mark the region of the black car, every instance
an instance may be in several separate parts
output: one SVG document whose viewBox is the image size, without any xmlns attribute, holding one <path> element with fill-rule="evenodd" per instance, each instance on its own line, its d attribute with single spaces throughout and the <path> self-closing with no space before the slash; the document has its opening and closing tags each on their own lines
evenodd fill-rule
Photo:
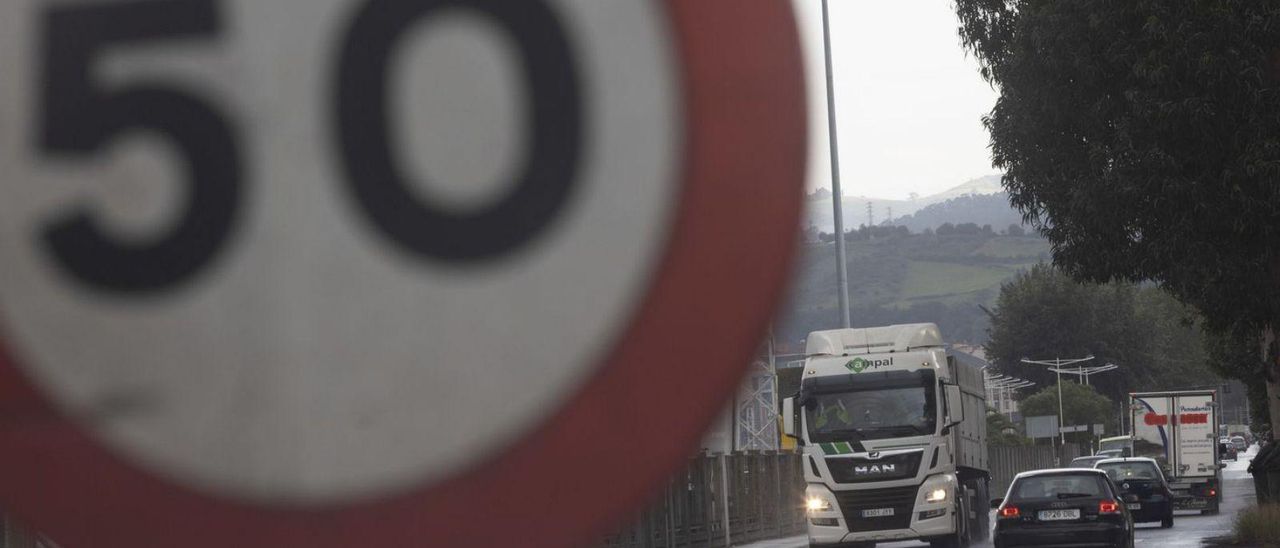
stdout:
<svg viewBox="0 0 1280 548">
<path fill-rule="evenodd" d="M 1234 444 L 1228 440 L 1225 441 L 1219 440 L 1219 448 L 1220 460 L 1232 460 L 1234 461 L 1238 459 L 1238 452 Z"/>
<path fill-rule="evenodd" d="M 1055 547 L 1098 547 L 1133 548 L 1133 525 L 1132 518 L 1117 488 L 1101 469 L 1054 469 L 1020 473 L 1016 476 L 1004 499 L 994 499 L 991 506 L 998 508 L 994 542 L 995 548 L 1011 548 L 1017 546 Z"/>
<path fill-rule="evenodd" d="M 1114 484 L 1119 487 L 1135 522 L 1150 522 L 1159 521 L 1164 528 L 1173 527 L 1173 495 L 1157 461 L 1149 458 L 1130 457 L 1124 458 L 1103 460 L 1096 463 L 1094 467 L 1105 472 Z"/>
<path fill-rule="evenodd" d="M 1074 458 L 1070 463 L 1068 467 L 1071 468 L 1093 468 L 1096 462 L 1114 457 L 1097 455 L 1090 456 L 1083 456 Z"/>
</svg>

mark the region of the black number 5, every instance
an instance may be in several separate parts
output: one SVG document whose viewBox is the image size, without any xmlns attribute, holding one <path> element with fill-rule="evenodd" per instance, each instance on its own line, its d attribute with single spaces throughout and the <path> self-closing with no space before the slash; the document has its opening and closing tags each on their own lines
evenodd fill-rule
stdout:
<svg viewBox="0 0 1280 548">
<path fill-rule="evenodd" d="M 46 225 L 44 241 L 58 262 L 80 282 L 99 291 L 122 293 L 170 289 L 190 279 L 216 256 L 229 237 L 239 201 L 242 172 L 231 128 L 205 101 L 162 82 L 138 83 L 110 90 L 90 79 L 96 59 L 109 47 L 154 41 L 216 37 L 220 29 L 213 0 L 144 0 L 121 3 L 57 6 L 47 12 L 44 21 L 41 145 L 46 152 L 81 156 L 99 152 L 124 132 L 140 130 L 156 132 L 170 139 L 183 154 L 189 186 L 185 206 L 174 226 L 143 241 L 122 241 L 104 233 L 87 210 L 79 209 Z"/>
</svg>

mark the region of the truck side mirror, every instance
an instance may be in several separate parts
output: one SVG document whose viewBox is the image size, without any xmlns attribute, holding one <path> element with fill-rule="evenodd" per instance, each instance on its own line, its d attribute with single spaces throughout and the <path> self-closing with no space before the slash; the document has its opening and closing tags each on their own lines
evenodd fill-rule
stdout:
<svg viewBox="0 0 1280 548">
<path fill-rule="evenodd" d="M 944 425 L 944 429 L 948 429 L 961 423 L 964 419 L 964 411 L 961 388 L 956 384 L 947 383 L 943 385 L 946 408 L 946 413 Z"/>
<path fill-rule="evenodd" d="M 787 397 L 782 402 L 782 412 L 783 434 L 789 437 L 798 439 L 795 421 L 795 397 Z"/>
</svg>

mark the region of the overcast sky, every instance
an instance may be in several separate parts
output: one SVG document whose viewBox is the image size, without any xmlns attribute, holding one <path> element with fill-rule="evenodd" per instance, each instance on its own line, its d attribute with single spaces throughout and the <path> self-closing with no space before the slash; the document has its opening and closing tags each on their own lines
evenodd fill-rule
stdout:
<svg viewBox="0 0 1280 548">
<path fill-rule="evenodd" d="M 997 172 L 990 165 L 987 135 L 979 119 L 993 107 L 997 93 L 978 76 L 976 62 L 960 47 L 951 0 L 829 0 L 843 195 L 864 196 L 900 199 L 912 192 L 926 195 L 950 188 L 973 178 Z M 821 0 L 794 0 L 806 50 L 811 116 L 811 146 L 808 188 L 830 187 L 825 87 L 822 40 Z"/>
</svg>

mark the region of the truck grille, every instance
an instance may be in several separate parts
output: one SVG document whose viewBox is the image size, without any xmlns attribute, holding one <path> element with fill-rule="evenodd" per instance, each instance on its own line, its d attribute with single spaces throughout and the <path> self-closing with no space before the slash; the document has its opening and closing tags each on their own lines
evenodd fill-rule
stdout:
<svg viewBox="0 0 1280 548">
<path fill-rule="evenodd" d="M 854 483 L 902 479 L 915 477 L 923 454 L 922 450 L 914 452 L 888 456 L 874 460 L 856 457 L 852 458 L 829 458 L 825 460 L 834 480 L 838 483 Z"/>
<path fill-rule="evenodd" d="M 834 491 L 837 502 L 851 532 L 904 529 L 909 527 L 918 489 L 916 485 L 896 488 L 848 491 Z M 862 510 L 893 508 L 893 516 L 870 517 L 862 518 Z"/>
</svg>

